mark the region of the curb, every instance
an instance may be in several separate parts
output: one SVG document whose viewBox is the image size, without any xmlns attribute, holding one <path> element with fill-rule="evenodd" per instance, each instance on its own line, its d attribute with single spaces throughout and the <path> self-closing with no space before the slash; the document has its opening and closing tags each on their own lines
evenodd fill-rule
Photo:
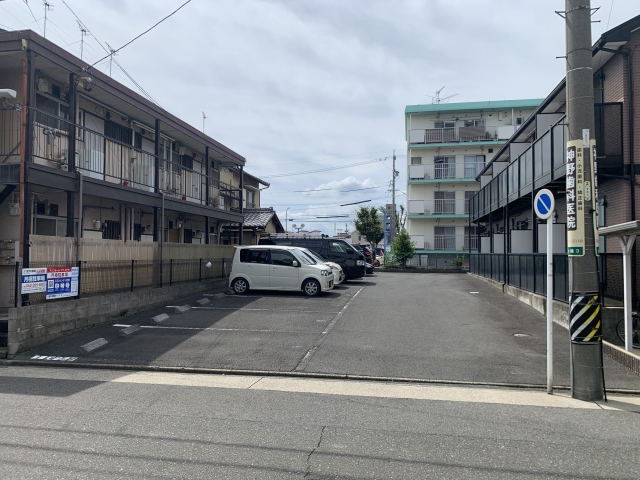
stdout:
<svg viewBox="0 0 640 480">
<path fill-rule="evenodd" d="M 481 382 L 450 380 L 424 379 L 400 377 L 383 377 L 362 375 L 313 373 L 305 372 L 283 372 L 252 370 L 239 370 L 191 367 L 173 367 L 114 364 L 66 363 L 47 361 L 15 360 L 0 360 L 0 365 L 7 366 L 42 366 L 104 370 L 154 372 L 199 374 L 220 375 L 249 376 L 296 378 L 309 378 L 331 380 L 349 380 L 367 382 L 401 383 L 439 385 L 452 385 L 482 387 L 494 387 L 535 390 L 546 390 L 546 384 L 516 384 L 497 382 Z M 606 390 L 607 394 L 623 394 L 640 396 L 640 390 L 620 389 L 612 388 Z M 561 390 L 570 391 L 570 386 L 562 385 L 556 385 L 553 390 Z"/>
</svg>

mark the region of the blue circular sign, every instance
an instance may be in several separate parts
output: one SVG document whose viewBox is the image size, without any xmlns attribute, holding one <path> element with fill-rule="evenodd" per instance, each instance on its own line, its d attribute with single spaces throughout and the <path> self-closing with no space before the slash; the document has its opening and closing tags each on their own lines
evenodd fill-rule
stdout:
<svg viewBox="0 0 640 480">
<path fill-rule="evenodd" d="M 536 195 L 534 202 L 534 209 L 537 216 L 541 219 L 548 219 L 553 213 L 555 206 L 555 200 L 553 194 L 550 190 L 546 189 L 541 189 Z"/>
</svg>

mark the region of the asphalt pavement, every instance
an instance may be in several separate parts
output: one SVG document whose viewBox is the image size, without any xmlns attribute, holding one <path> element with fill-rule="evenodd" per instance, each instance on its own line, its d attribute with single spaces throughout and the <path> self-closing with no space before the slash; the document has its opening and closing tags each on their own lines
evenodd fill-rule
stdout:
<svg viewBox="0 0 640 480">
<path fill-rule="evenodd" d="M 546 383 L 546 324 L 543 315 L 481 280 L 462 274 L 412 274 L 383 272 L 358 281 L 350 282 L 316 298 L 305 297 L 302 293 L 251 291 L 248 295 L 216 297 L 199 295 L 185 298 L 173 304 L 195 306 L 198 299 L 209 298 L 209 304 L 178 314 L 168 305 L 74 334 L 22 354 L 17 359 L 49 362 L 72 358 L 75 363 L 148 367 L 176 367 L 249 371 L 292 372 L 299 374 L 356 375 L 378 377 L 513 385 Z M 569 385 L 569 338 L 567 330 L 556 325 L 554 351 L 555 385 Z M 608 388 L 640 390 L 640 378 L 613 361 L 605 358 L 605 380 Z M 80 346 L 98 338 L 106 338 L 108 345 L 88 353 L 81 352 Z M 118 337 L 118 331 L 130 324 L 139 324 L 144 328 L 126 338 Z M 171 318 L 159 325 L 150 325 L 150 317 L 167 312 Z"/>
<path fill-rule="evenodd" d="M 500 389 L 272 377 L 207 375 L 29 367 L 0 367 L 0 463 L 5 478 L 108 479 L 140 478 L 309 479 L 637 479 L 640 468 L 640 448 L 638 444 L 640 398 L 619 396 L 600 404 L 576 401 L 563 394 L 549 395 L 541 391 Z"/>
</svg>

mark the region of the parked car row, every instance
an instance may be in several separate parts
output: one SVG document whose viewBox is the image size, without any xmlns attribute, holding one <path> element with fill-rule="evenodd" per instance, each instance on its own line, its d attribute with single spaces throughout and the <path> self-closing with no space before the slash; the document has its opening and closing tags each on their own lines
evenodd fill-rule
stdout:
<svg viewBox="0 0 640 480">
<path fill-rule="evenodd" d="M 301 291 L 310 296 L 316 296 L 322 292 L 330 290 L 337 284 L 362 277 L 367 273 L 373 273 L 372 264 L 366 261 L 364 250 L 360 251 L 341 239 L 323 238 L 307 238 L 275 236 L 261 239 L 258 245 L 234 248 L 229 284 L 235 293 L 242 294 L 252 289 L 261 290 L 280 290 Z"/>
</svg>

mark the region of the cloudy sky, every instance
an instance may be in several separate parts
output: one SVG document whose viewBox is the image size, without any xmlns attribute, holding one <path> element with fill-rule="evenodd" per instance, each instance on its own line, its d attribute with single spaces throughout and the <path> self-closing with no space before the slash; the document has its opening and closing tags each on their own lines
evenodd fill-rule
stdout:
<svg viewBox="0 0 640 480">
<path fill-rule="evenodd" d="M 450 101 L 457 102 L 545 97 L 564 75 L 565 62 L 555 56 L 564 55 L 564 22 L 554 11 L 565 9 L 561 0 L 193 0 L 171 18 L 121 51 L 115 59 L 160 106 L 201 129 L 203 110 L 206 114 L 206 133 L 247 158 L 247 171 L 271 183 L 271 187 L 263 192 L 262 206 L 273 206 L 282 220 L 331 233 L 352 227 L 349 218 L 321 219 L 316 217 L 352 214 L 356 207 L 338 205 L 371 199 L 366 205 L 381 206 L 391 201 L 391 158 L 395 148 L 399 174 L 396 186 L 398 204 L 406 201 L 406 145 L 404 135 L 404 107 L 409 104 L 431 103 L 434 92 L 444 86 L 443 96 L 458 94 Z M 71 9 L 92 33 L 85 38 L 83 58 L 92 63 L 105 55 L 98 41 L 117 49 L 180 6 L 186 0 L 48 0 L 53 6 L 47 14 L 46 37 L 79 57 L 81 33 Z M 30 29 L 43 33 L 44 9 L 42 0 L 0 0 L 0 27 L 9 30 Z M 640 13 L 638 0 L 602 0 L 591 4 L 602 8 L 594 14 L 593 41 L 606 31 Z M 112 77 L 138 90 L 114 64 Z M 108 60 L 98 67 L 109 72 Z"/>
</svg>

